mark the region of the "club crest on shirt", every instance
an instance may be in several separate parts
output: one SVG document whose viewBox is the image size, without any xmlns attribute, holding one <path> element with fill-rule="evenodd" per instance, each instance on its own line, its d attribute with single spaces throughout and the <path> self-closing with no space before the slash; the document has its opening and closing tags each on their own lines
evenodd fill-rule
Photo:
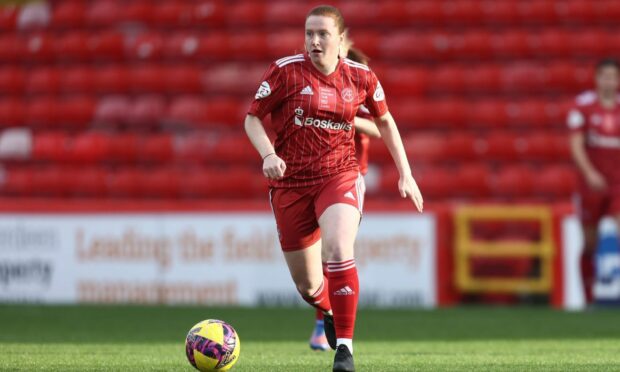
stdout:
<svg viewBox="0 0 620 372">
<path fill-rule="evenodd" d="M 341 91 L 341 97 L 345 102 L 349 103 L 353 101 L 353 93 L 352 89 L 348 88 L 346 88 Z"/>
<path fill-rule="evenodd" d="M 267 81 L 263 81 L 258 89 L 258 90 L 255 96 L 255 99 L 261 99 L 266 97 L 270 95 L 271 93 L 271 89 L 269 84 Z"/>
</svg>

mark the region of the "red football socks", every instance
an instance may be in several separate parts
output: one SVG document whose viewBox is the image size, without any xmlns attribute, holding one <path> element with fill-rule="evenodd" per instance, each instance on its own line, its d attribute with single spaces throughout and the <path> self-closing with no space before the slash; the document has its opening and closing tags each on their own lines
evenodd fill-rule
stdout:
<svg viewBox="0 0 620 372">
<path fill-rule="evenodd" d="M 344 261 L 338 262 L 328 261 L 327 267 L 329 282 L 329 296 L 332 308 L 337 338 L 340 339 L 353 339 L 358 299 L 359 283 L 357 271 L 354 259 Z"/>
</svg>

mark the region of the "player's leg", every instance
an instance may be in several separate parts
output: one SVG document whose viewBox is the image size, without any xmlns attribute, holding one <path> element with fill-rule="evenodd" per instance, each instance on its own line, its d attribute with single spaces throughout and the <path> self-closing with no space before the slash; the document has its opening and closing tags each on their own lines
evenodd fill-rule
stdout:
<svg viewBox="0 0 620 372">
<path fill-rule="evenodd" d="M 584 290 L 584 295 L 587 305 L 593 302 L 593 288 L 595 277 L 594 257 L 596 252 L 598 237 L 598 223 L 606 212 L 609 206 L 609 200 L 606 194 L 590 191 L 589 188 L 583 187 L 579 195 L 579 199 L 578 208 L 584 236 L 584 244 L 580 260 L 580 270 L 582 282 Z"/>
<path fill-rule="evenodd" d="M 361 202 L 359 188 L 359 174 L 354 173 L 338 175 L 326 183 L 316 202 L 316 208 L 322 233 L 322 241 L 327 253 L 327 269 L 329 280 L 329 292 L 333 313 L 338 346 L 334 364 L 334 371 L 349 371 L 354 370 L 352 354 L 353 350 L 352 340 L 354 332 L 359 290 L 359 281 L 354 256 L 354 244 L 361 216 Z"/>
<path fill-rule="evenodd" d="M 316 309 L 315 313 L 314 324 L 309 343 L 311 349 L 315 350 L 325 351 L 331 348 L 330 347 L 325 332 L 324 315 L 322 311 Z M 323 275 L 325 279 L 325 283 L 328 283 L 327 279 L 326 262 L 322 262 Z M 322 258 L 326 257 L 324 251 L 324 247 L 322 244 Z M 328 288 L 325 289 L 329 290 Z"/>
</svg>

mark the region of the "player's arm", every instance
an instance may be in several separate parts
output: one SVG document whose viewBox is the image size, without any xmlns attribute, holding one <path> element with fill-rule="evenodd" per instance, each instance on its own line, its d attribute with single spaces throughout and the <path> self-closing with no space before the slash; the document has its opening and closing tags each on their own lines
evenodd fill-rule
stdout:
<svg viewBox="0 0 620 372">
<path fill-rule="evenodd" d="M 357 116 L 354 119 L 354 125 L 356 131 L 367 135 L 373 138 L 381 138 L 381 134 L 376 124 L 371 120 Z"/>
<path fill-rule="evenodd" d="M 255 148 L 263 159 L 263 173 L 267 178 L 274 179 L 278 179 L 282 178 L 286 169 L 286 164 L 282 159 L 278 157 L 260 119 L 254 115 L 248 114 L 246 117 L 244 126 L 247 135 Z"/>
<path fill-rule="evenodd" d="M 395 122 L 389 111 L 374 120 L 383 140 L 391 155 L 395 163 L 400 175 L 399 184 L 399 189 L 400 193 L 403 198 L 409 197 L 414 203 L 421 213 L 423 209 L 423 198 L 415 180 L 411 173 L 411 169 L 405 151 L 402 140 Z"/>
<path fill-rule="evenodd" d="M 607 188 L 607 184 L 605 179 L 601 174 L 594 166 L 589 159 L 585 149 L 585 136 L 583 132 L 579 131 L 575 131 L 570 134 L 569 142 L 570 140 L 570 149 L 572 157 L 577 167 L 584 177 L 590 187 L 595 190 L 603 190 Z"/>
</svg>

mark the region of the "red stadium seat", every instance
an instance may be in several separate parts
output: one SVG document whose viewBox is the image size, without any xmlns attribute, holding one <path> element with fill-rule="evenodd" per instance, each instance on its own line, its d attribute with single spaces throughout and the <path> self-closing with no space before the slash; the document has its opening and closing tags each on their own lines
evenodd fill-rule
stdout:
<svg viewBox="0 0 620 372">
<path fill-rule="evenodd" d="M 225 32 L 210 32 L 205 35 L 200 36 L 199 39 L 197 54 L 199 58 L 209 60 L 224 60 L 228 58 L 231 50 L 230 39 L 230 35 Z"/>
<path fill-rule="evenodd" d="M 210 179 L 211 177 L 205 172 L 203 168 L 195 167 L 184 171 L 180 183 L 180 194 L 184 196 L 203 198 L 208 196 Z"/>
<path fill-rule="evenodd" d="M 610 51 L 609 47 L 612 39 L 615 38 L 615 32 L 611 33 L 605 30 L 588 29 L 577 32 L 570 33 L 570 54 L 575 57 L 604 58 Z"/>
<path fill-rule="evenodd" d="M 535 188 L 536 192 L 544 196 L 551 197 L 558 199 L 568 200 L 577 189 L 578 178 L 574 167 L 570 166 L 552 166 L 541 169 L 534 180 Z"/>
<path fill-rule="evenodd" d="M 226 22 L 228 8 L 223 1 L 213 0 L 199 0 L 193 4 L 193 15 L 192 17 L 194 24 L 203 27 L 213 28 L 223 26 Z"/>
<path fill-rule="evenodd" d="M 416 180 L 419 184 L 419 186 L 424 195 L 433 198 L 444 198 L 448 196 L 452 196 L 459 191 L 455 189 L 454 174 L 450 170 L 433 167 L 427 170 L 416 174 Z"/>
<path fill-rule="evenodd" d="M 501 168 L 498 173 L 494 175 L 492 185 L 492 193 L 497 196 L 512 197 L 522 197 L 529 196 L 532 194 L 534 187 L 534 181 L 536 174 L 529 168 L 521 166 L 507 166 Z"/>
<path fill-rule="evenodd" d="M 376 19 L 380 21 L 382 25 L 393 27 L 396 26 L 406 26 L 410 24 L 411 20 L 408 13 L 404 9 L 406 5 L 406 2 L 401 0 L 387 0 L 385 1 L 375 3 L 379 6 L 377 8 Z"/>
<path fill-rule="evenodd" d="M 139 154 L 141 150 L 141 140 L 136 133 L 121 133 L 113 136 L 113 138 L 110 144 L 110 160 L 112 161 L 124 163 L 135 163 L 139 157 Z"/>
<path fill-rule="evenodd" d="M 182 96 L 173 100 L 169 106 L 169 112 L 168 110 L 167 120 L 175 124 L 200 127 L 205 125 L 208 121 L 207 104 L 204 99 L 190 96 Z"/>
<path fill-rule="evenodd" d="M 153 95 L 144 95 L 136 98 L 128 113 L 127 122 L 132 125 L 143 127 L 159 127 L 161 121 L 164 117 L 167 110 L 166 101 L 163 96 Z"/>
<path fill-rule="evenodd" d="M 458 180 L 457 192 L 463 196 L 478 198 L 481 198 L 489 196 L 491 181 L 490 172 L 488 168 L 481 164 L 466 164 L 457 168 L 453 175 L 453 178 Z"/>
<path fill-rule="evenodd" d="M 394 100 L 390 102 L 390 110 L 399 126 L 410 128 L 428 128 L 435 127 L 436 121 L 433 116 L 434 112 L 428 101 L 414 100 Z"/>
<path fill-rule="evenodd" d="M 437 24 L 440 24 L 443 20 L 442 3 L 432 0 L 423 0 L 421 1 L 406 1 L 402 10 L 408 17 L 411 23 Z"/>
<path fill-rule="evenodd" d="M 33 181 L 35 171 L 29 168 L 12 168 L 7 171 L 4 179 L 0 184 L 0 190 L 3 195 L 18 196 L 31 196 L 34 190 Z"/>
<path fill-rule="evenodd" d="M 26 46 L 20 38 L 16 34 L 12 33 L 2 33 L 0 36 L 0 60 L 8 62 L 13 62 L 20 61 L 26 53 Z"/>
<path fill-rule="evenodd" d="M 421 33 L 418 31 L 401 31 L 391 34 L 385 34 L 379 45 L 379 59 L 426 60 L 436 58 L 440 58 L 450 52 L 449 39 L 447 35 L 437 33 L 433 34 L 425 33 Z"/>
<path fill-rule="evenodd" d="M 115 31 L 101 31 L 103 32 L 98 32 L 90 36 L 88 43 L 90 56 L 91 55 L 94 60 L 102 60 L 106 61 L 108 60 L 119 61 L 125 59 L 125 37 L 121 32 Z"/>
<path fill-rule="evenodd" d="M 81 28 L 85 25 L 86 13 L 86 7 L 83 1 L 74 1 L 71 0 L 59 2 L 54 8 L 52 18 L 52 23 L 55 28 L 77 29 Z"/>
<path fill-rule="evenodd" d="M 171 161 L 174 157 L 173 142 L 172 136 L 168 134 L 160 134 L 156 135 L 153 135 L 143 138 L 139 155 L 141 160 L 148 163 L 163 163 Z"/>
<path fill-rule="evenodd" d="M 516 9 L 521 23 L 530 24 L 534 23 L 539 24 L 549 24 L 554 23 L 557 19 L 557 15 L 555 7 L 555 1 L 547 1 L 528 0 L 517 2 Z"/>
<path fill-rule="evenodd" d="M 379 20 L 376 16 L 379 11 L 379 6 L 377 2 L 366 0 L 359 1 L 342 1 L 338 6 L 348 26 L 355 28 L 370 24 Z"/>
<path fill-rule="evenodd" d="M 71 153 L 69 147 L 69 140 L 67 135 L 62 132 L 42 132 L 40 133 L 36 133 L 33 139 L 32 156 L 33 160 L 42 160 L 56 162 L 64 162 L 71 159 Z"/>
<path fill-rule="evenodd" d="M 416 159 L 416 161 L 432 162 L 442 160 L 444 160 L 447 154 L 447 142 L 445 136 L 441 133 L 416 133 L 404 139 L 404 143 L 407 154 L 411 159 Z"/>
<path fill-rule="evenodd" d="M 226 63 L 228 64 L 215 65 L 211 68 L 205 70 L 203 80 L 205 92 L 217 94 L 241 94 L 245 96 L 253 97 L 257 89 L 260 84 L 261 78 L 267 69 L 267 64 L 244 65 L 233 63 Z"/>
<path fill-rule="evenodd" d="M 178 196 L 180 192 L 181 173 L 173 169 L 165 168 L 155 168 L 143 174 L 142 179 L 144 183 L 143 196 L 163 198 L 174 198 Z"/>
<path fill-rule="evenodd" d="M 154 24 L 160 26 L 187 26 L 191 24 L 192 20 L 192 6 L 190 2 L 176 1 L 170 1 L 154 5 L 152 18 L 153 17 Z"/>
<path fill-rule="evenodd" d="M 89 35 L 84 32 L 71 31 L 54 40 L 54 52 L 57 60 L 70 62 L 81 61 L 88 61 L 91 56 L 89 46 Z"/>
<path fill-rule="evenodd" d="M 221 136 L 212 145 L 209 152 L 210 155 L 206 157 L 207 162 L 217 165 L 221 162 L 229 162 L 239 164 L 249 165 L 254 163 L 257 167 L 262 163 L 258 157 L 255 149 L 249 145 L 248 139 L 245 136 L 238 134 Z"/>
<path fill-rule="evenodd" d="M 207 100 L 207 120 L 209 124 L 218 125 L 225 125 L 234 128 L 240 128 L 245 117 L 246 111 L 249 105 L 239 101 L 239 100 L 227 98 L 219 98 L 217 99 L 211 99 Z"/>
<path fill-rule="evenodd" d="M 108 173 L 102 169 L 98 168 L 92 168 L 82 168 L 75 172 L 71 184 L 71 193 L 73 196 L 84 197 L 102 197 L 106 195 L 107 187 L 107 181 Z"/>
<path fill-rule="evenodd" d="M 256 197 L 262 197 L 267 195 L 267 184 L 265 179 L 261 172 L 253 168 L 243 168 L 233 167 L 235 168 L 205 170 L 209 176 L 210 181 L 207 185 L 205 194 L 212 198 L 223 197 L 231 198 Z"/>
<path fill-rule="evenodd" d="M 283 57 L 298 54 L 304 52 L 304 37 L 301 33 L 291 30 L 283 30 L 285 31 L 271 32 L 266 37 L 266 50 L 260 53 L 271 60 L 276 60 Z"/>
<path fill-rule="evenodd" d="M 522 127 L 543 127 L 548 123 L 546 103 L 539 100 L 532 100 L 530 101 L 512 102 L 507 105 L 506 110 L 507 118 L 511 126 Z"/>
<path fill-rule="evenodd" d="M 166 91 L 169 93 L 201 93 L 203 90 L 203 85 L 202 78 L 203 72 L 199 66 L 191 65 L 179 65 L 167 69 L 165 79 L 165 83 L 167 87 Z"/>
<path fill-rule="evenodd" d="M 470 110 L 469 103 L 465 101 L 457 99 L 443 99 L 432 102 L 429 102 L 431 110 L 430 114 L 431 116 L 430 121 L 442 127 L 457 128 L 462 128 L 467 120 L 467 112 Z"/>
<path fill-rule="evenodd" d="M 442 65 L 432 70 L 432 74 L 429 80 L 434 83 L 428 85 L 429 91 L 436 93 L 451 93 L 456 94 L 463 93 L 465 86 L 464 81 L 464 77 L 466 74 L 464 68 L 459 66 L 447 65 Z"/>
<path fill-rule="evenodd" d="M 431 85 L 434 77 L 430 77 L 428 71 L 417 67 L 408 67 L 404 65 L 399 65 L 384 69 L 383 69 L 382 73 L 375 71 L 380 80 L 381 83 L 388 95 L 388 99 L 397 95 L 420 95 L 425 93 L 430 88 L 435 88 L 435 84 Z"/>
<path fill-rule="evenodd" d="M 0 126 L 3 127 L 17 126 L 22 125 L 26 123 L 27 109 L 22 99 L 18 99 L 14 98 L 8 99 L 4 98 L 0 100 Z"/>
<path fill-rule="evenodd" d="M 380 51 L 380 47 L 383 39 L 381 33 L 375 30 L 359 29 L 354 30 L 350 30 L 349 37 L 354 43 L 354 47 L 355 47 L 361 50 L 366 54 L 370 56 L 375 56 L 379 55 Z M 301 45 L 303 46 L 303 35 L 299 35 L 298 38 L 302 41 Z M 375 65 L 374 61 L 371 57 L 371 64 L 374 70 Z M 297 46 L 297 51 L 299 48 Z M 383 76 L 379 76 L 380 78 Z"/>
<path fill-rule="evenodd" d="M 61 91 L 68 93 L 94 93 L 95 89 L 95 85 L 93 80 L 94 74 L 91 68 L 84 67 L 75 67 L 73 68 L 62 70 L 61 81 Z"/>
<path fill-rule="evenodd" d="M 454 44 L 452 48 L 457 55 L 461 58 L 468 58 L 478 60 L 482 59 L 485 60 L 489 58 L 492 54 L 491 36 L 489 31 L 471 31 L 461 34 L 452 34 L 451 37 Z"/>
<path fill-rule="evenodd" d="M 477 24 L 482 20 L 482 14 L 480 10 L 479 1 L 465 0 L 446 2 L 442 8 L 443 13 L 443 17 L 448 24 L 458 23 Z"/>
<path fill-rule="evenodd" d="M 121 14 L 121 20 L 125 22 L 141 24 L 146 25 L 153 23 L 154 19 L 154 9 L 153 5 L 150 1 L 140 0 L 134 0 L 122 5 L 124 5 Z"/>
<path fill-rule="evenodd" d="M 128 69 L 120 66 L 108 66 L 94 70 L 92 78 L 97 92 L 100 93 L 125 93 L 129 92 L 131 84 L 130 83 L 130 73 Z"/>
<path fill-rule="evenodd" d="M 15 30 L 16 24 L 17 12 L 19 8 L 15 5 L 5 5 L 0 8 L 0 30 Z"/>
<path fill-rule="evenodd" d="M 494 93 L 500 89 L 501 85 L 501 72 L 498 65 L 475 65 L 467 68 L 467 73 L 465 73 L 463 77 L 464 89 L 468 94 Z"/>
<path fill-rule="evenodd" d="M 204 131 L 198 131 L 192 131 L 184 135 L 178 135 L 174 140 L 174 159 L 182 164 L 201 164 L 209 158 L 211 149 L 218 137 Z"/>
<path fill-rule="evenodd" d="M 490 35 L 490 45 L 493 55 L 503 58 L 524 58 L 530 55 L 529 40 L 529 34 L 523 31 L 509 29 L 502 32 L 494 33 Z"/>
<path fill-rule="evenodd" d="M 56 103 L 56 111 L 58 123 L 63 126 L 79 129 L 85 128 L 89 126 L 94 117 L 96 105 L 94 99 L 88 96 L 75 96 Z"/>
<path fill-rule="evenodd" d="M 250 26 L 257 27 L 263 25 L 265 21 L 265 2 L 241 1 L 227 6 L 226 15 L 226 22 L 228 26 Z M 270 21 L 278 21 L 273 19 Z"/>
<path fill-rule="evenodd" d="M 571 36 L 568 35 L 564 30 L 556 29 L 546 29 L 541 32 L 529 33 L 528 38 L 528 45 L 530 49 L 530 53 L 534 56 L 541 57 L 564 57 L 568 55 L 569 50 L 573 48 Z"/>
<path fill-rule="evenodd" d="M 488 23 L 500 25 L 512 25 L 516 23 L 518 19 L 517 9 L 516 8 L 517 2 L 513 1 L 506 1 L 484 0 L 480 3 L 480 7 L 485 23 Z"/>
<path fill-rule="evenodd" d="M 107 185 L 107 191 L 108 195 L 118 197 L 136 197 L 140 195 L 144 186 L 143 179 L 143 172 L 134 168 L 121 168 L 110 173 Z"/>
<path fill-rule="evenodd" d="M 124 7 L 118 1 L 102 0 L 96 0 L 91 2 L 86 12 L 86 20 L 88 24 L 97 27 L 109 27 L 118 22 Z"/>
<path fill-rule="evenodd" d="M 83 133 L 74 137 L 70 143 L 70 147 L 71 157 L 74 162 L 87 163 L 94 163 L 106 161 L 109 157 L 110 153 L 112 139 L 109 134 L 101 133 Z"/>
<path fill-rule="evenodd" d="M 161 59 L 163 52 L 164 40 L 161 34 L 157 33 L 142 33 L 131 39 L 130 40 L 127 46 L 127 56 L 130 58 L 139 60 L 152 61 Z"/>
<path fill-rule="evenodd" d="M 58 114 L 57 110 L 58 104 L 57 100 L 47 97 L 41 97 L 43 98 L 34 99 L 28 102 L 26 113 L 26 123 L 30 126 L 50 126 L 58 123 Z"/>
<path fill-rule="evenodd" d="M 489 160 L 509 161 L 513 162 L 518 160 L 520 156 L 520 150 L 517 145 L 518 141 L 518 137 L 514 133 L 501 131 L 503 132 L 493 132 L 486 137 L 487 145 L 486 151 L 483 153 L 485 158 Z"/>
<path fill-rule="evenodd" d="M 27 75 L 23 68 L 12 66 L 6 66 L 1 68 L 0 69 L 0 92 L 11 94 L 19 94 L 23 93 L 26 83 L 26 79 Z"/>
<path fill-rule="evenodd" d="M 130 71 L 130 83 L 133 93 L 166 93 L 166 82 L 165 78 L 167 71 L 162 65 L 143 65 L 138 67 L 133 67 Z"/>
<path fill-rule="evenodd" d="M 540 91 L 540 82 L 545 80 L 546 72 L 541 65 L 529 63 L 517 63 L 509 65 L 502 69 L 501 74 L 501 88 L 504 92 L 515 93 L 532 93 Z"/>
<path fill-rule="evenodd" d="M 267 39 L 265 34 L 253 32 L 235 33 L 231 34 L 229 40 L 230 44 L 229 48 L 231 57 L 237 60 L 247 60 L 251 61 L 256 60 L 268 60 L 274 57 L 268 49 Z"/>
<path fill-rule="evenodd" d="M 280 26 L 286 26 L 293 27 L 303 25 L 305 21 L 305 16 L 309 9 L 308 5 L 301 2 L 279 1 L 271 1 L 265 3 L 265 19 L 270 20 L 278 20 Z"/>
<path fill-rule="evenodd" d="M 54 39 L 50 34 L 44 33 L 34 33 L 26 36 L 24 41 L 25 45 L 24 55 L 21 57 L 26 61 L 31 62 L 33 61 L 47 63 L 51 62 L 54 58 Z"/>
<path fill-rule="evenodd" d="M 507 126 L 507 110 L 506 103 L 501 100 L 486 100 L 482 101 L 476 101 L 469 104 L 468 119 L 468 123 L 470 127 L 479 128 L 501 128 Z"/>
<path fill-rule="evenodd" d="M 598 20 L 598 22 L 609 22 L 615 24 L 620 16 L 620 5 L 617 1 L 611 0 L 600 0 L 595 2 L 591 2 Z"/>
<path fill-rule="evenodd" d="M 43 93 L 54 94 L 59 92 L 61 80 L 59 71 L 53 67 L 39 67 L 41 68 L 32 69 L 28 77 L 26 84 L 26 91 L 31 94 L 38 94 Z"/>
<path fill-rule="evenodd" d="M 558 19 L 569 24 L 579 23 L 587 25 L 595 23 L 597 17 L 593 5 L 594 2 L 578 0 L 569 0 L 561 2 L 556 2 L 556 11 Z"/>
<path fill-rule="evenodd" d="M 95 122 L 105 124 L 119 125 L 127 122 L 131 109 L 131 105 L 129 99 L 123 96 L 109 96 L 101 99 L 96 108 L 94 118 Z"/>
<path fill-rule="evenodd" d="M 165 37 L 163 48 L 163 56 L 172 60 L 179 60 L 184 59 L 188 60 L 197 58 L 200 45 L 200 39 L 198 34 L 184 32 L 182 33 L 176 33 L 166 38 Z"/>
<path fill-rule="evenodd" d="M 65 196 L 69 195 L 72 188 L 73 180 L 75 169 L 72 169 L 64 167 L 48 167 L 50 166 L 37 169 L 34 171 L 32 179 L 33 190 L 33 194 L 39 196 Z"/>
<path fill-rule="evenodd" d="M 461 162 L 473 160 L 478 158 L 481 151 L 486 151 L 487 144 L 483 139 L 469 132 L 463 131 L 451 132 L 446 135 L 446 148 L 447 156 L 457 162 Z M 478 148 L 482 147 L 482 149 Z"/>
</svg>

